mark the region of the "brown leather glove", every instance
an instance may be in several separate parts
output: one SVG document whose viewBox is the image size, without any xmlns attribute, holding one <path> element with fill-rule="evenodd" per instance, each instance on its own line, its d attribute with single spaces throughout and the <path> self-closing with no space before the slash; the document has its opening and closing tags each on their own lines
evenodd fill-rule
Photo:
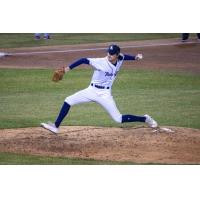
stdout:
<svg viewBox="0 0 200 200">
<path fill-rule="evenodd" d="M 53 74 L 52 81 L 57 82 L 63 79 L 63 77 L 65 73 L 65 68 L 63 67 L 61 68 L 59 68 L 55 70 Z"/>
</svg>

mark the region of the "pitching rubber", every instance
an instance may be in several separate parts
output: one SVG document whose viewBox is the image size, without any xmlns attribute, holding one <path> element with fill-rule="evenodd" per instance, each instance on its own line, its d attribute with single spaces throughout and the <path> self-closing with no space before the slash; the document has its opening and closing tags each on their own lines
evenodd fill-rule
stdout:
<svg viewBox="0 0 200 200">
<path fill-rule="evenodd" d="M 155 129 L 151 132 L 158 133 L 156 132 L 161 133 L 174 133 L 175 131 L 169 128 L 161 127 L 159 127 Z"/>
</svg>

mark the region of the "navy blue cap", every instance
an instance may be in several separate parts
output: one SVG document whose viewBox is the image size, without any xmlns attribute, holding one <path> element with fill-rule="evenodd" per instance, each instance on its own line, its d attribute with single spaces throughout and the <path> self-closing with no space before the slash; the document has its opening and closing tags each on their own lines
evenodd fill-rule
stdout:
<svg viewBox="0 0 200 200">
<path fill-rule="evenodd" d="M 120 47 L 116 45 L 110 45 L 108 48 L 107 52 L 111 55 L 113 55 L 117 54 L 117 56 L 120 52 Z"/>
</svg>

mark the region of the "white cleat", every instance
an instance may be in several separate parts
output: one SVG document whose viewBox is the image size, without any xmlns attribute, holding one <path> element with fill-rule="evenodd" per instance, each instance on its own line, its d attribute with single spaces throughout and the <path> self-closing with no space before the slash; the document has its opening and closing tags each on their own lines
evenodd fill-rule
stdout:
<svg viewBox="0 0 200 200">
<path fill-rule="evenodd" d="M 151 117 L 149 115 L 145 114 L 144 117 L 146 117 L 146 120 L 145 121 L 149 127 L 153 128 L 157 128 L 158 127 L 158 123 Z"/>
<path fill-rule="evenodd" d="M 50 131 L 55 134 L 58 134 L 59 133 L 59 129 L 55 126 L 55 124 L 49 122 L 47 123 L 41 123 L 41 126 L 46 129 Z"/>
</svg>

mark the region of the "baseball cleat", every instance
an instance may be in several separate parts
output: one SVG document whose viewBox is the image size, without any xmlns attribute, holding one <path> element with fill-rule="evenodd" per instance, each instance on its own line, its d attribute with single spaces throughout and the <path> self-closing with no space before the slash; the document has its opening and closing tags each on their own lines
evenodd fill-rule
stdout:
<svg viewBox="0 0 200 200">
<path fill-rule="evenodd" d="M 182 43 L 188 42 L 190 40 L 186 39 L 182 39 L 182 41 L 181 39 Z"/>
<path fill-rule="evenodd" d="M 149 127 L 153 128 L 157 128 L 158 127 L 158 123 L 151 117 L 149 115 L 145 114 L 144 117 L 146 117 L 146 120 L 145 121 Z"/>
<path fill-rule="evenodd" d="M 42 127 L 50 131 L 55 134 L 58 134 L 59 133 L 59 129 L 55 126 L 55 124 L 49 122 L 47 123 L 41 123 L 41 127 Z"/>
<path fill-rule="evenodd" d="M 49 35 L 43 37 L 45 38 L 43 39 L 47 40 L 51 39 Z"/>
</svg>

